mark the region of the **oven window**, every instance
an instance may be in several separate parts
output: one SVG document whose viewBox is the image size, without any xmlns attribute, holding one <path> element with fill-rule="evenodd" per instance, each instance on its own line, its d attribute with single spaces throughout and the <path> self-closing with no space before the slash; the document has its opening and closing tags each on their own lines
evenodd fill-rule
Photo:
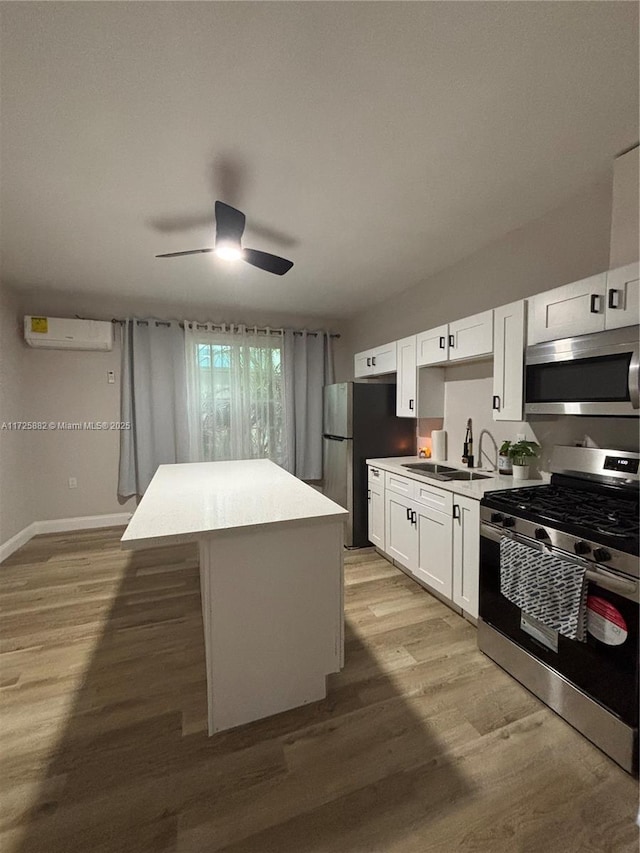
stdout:
<svg viewBox="0 0 640 853">
<path fill-rule="evenodd" d="M 629 400 L 628 377 L 632 353 L 619 354 L 543 364 L 527 365 L 526 372 L 526 398 L 529 403 L 558 402 L 616 402 Z"/>
</svg>

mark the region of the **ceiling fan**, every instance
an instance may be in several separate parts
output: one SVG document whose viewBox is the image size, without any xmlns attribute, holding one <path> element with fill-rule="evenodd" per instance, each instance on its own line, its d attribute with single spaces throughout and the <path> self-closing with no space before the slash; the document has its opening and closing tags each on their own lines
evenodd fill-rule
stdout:
<svg viewBox="0 0 640 853">
<path fill-rule="evenodd" d="M 218 200 L 215 204 L 216 232 L 215 247 L 160 254 L 156 258 L 178 257 L 188 255 L 213 252 L 220 257 L 227 260 L 242 260 L 259 269 L 278 275 L 283 275 L 291 269 L 293 262 L 275 255 L 257 250 L 242 247 L 241 240 L 245 227 L 246 216 L 239 210 Z"/>
</svg>

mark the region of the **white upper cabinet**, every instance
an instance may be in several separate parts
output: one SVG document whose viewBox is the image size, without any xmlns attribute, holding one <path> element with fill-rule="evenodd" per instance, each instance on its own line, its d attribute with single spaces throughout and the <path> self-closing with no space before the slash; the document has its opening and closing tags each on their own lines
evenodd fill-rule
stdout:
<svg viewBox="0 0 640 853">
<path fill-rule="evenodd" d="M 396 343 L 395 341 L 356 354 L 354 357 L 354 375 L 356 378 L 379 375 L 396 372 Z"/>
<path fill-rule="evenodd" d="M 538 294 L 528 299 L 528 345 L 532 345 L 540 342 L 582 335 L 600 331 L 605 328 L 605 297 L 607 273 L 600 274 Z"/>
<path fill-rule="evenodd" d="M 356 353 L 354 357 L 354 376 L 357 378 L 371 375 L 371 363 L 372 349 L 358 353 Z"/>
<path fill-rule="evenodd" d="M 425 332 L 420 333 L 416 337 L 416 359 L 418 367 L 428 365 L 442 363 L 448 359 L 448 342 L 449 328 L 447 324 Z"/>
<path fill-rule="evenodd" d="M 398 417 L 417 417 L 417 378 L 416 355 L 416 335 L 397 341 L 397 380 L 396 403 L 396 413 Z"/>
<path fill-rule="evenodd" d="M 494 362 L 493 385 L 493 420 L 498 421 L 521 421 L 523 416 L 524 350 L 525 346 L 525 301 L 521 300 L 494 310 Z"/>
<path fill-rule="evenodd" d="M 608 272 L 607 277 L 607 299 L 605 317 L 605 329 L 613 329 L 640 324 L 640 296 L 639 264 L 636 262 Z"/>
<path fill-rule="evenodd" d="M 473 358 L 491 354 L 493 349 L 493 309 L 454 322 L 449 324 L 449 362 L 453 361 Z"/>
</svg>

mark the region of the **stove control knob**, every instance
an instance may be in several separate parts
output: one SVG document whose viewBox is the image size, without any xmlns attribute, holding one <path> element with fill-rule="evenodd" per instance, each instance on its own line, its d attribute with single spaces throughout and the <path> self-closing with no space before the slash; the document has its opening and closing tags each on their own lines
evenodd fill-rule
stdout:
<svg viewBox="0 0 640 853">
<path fill-rule="evenodd" d="M 534 533 L 535 539 L 538 540 L 544 540 L 549 539 L 549 535 L 547 531 L 543 528 L 537 528 Z"/>
<path fill-rule="evenodd" d="M 503 520 L 503 527 L 510 528 L 515 526 L 515 519 L 511 517 L 505 517 Z"/>
<path fill-rule="evenodd" d="M 598 562 L 605 562 L 611 560 L 611 556 L 610 552 L 605 549 L 601 548 L 596 548 L 593 552 L 594 559 Z"/>
<path fill-rule="evenodd" d="M 574 543 L 574 550 L 577 555 L 585 555 L 590 553 L 591 549 L 588 543 L 583 541 L 578 541 Z"/>
<path fill-rule="evenodd" d="M 499 523 L 503 521 L 503 515 L 500 513 L 492 513 L 490 519 L 492 523 Z"/>
</svg>

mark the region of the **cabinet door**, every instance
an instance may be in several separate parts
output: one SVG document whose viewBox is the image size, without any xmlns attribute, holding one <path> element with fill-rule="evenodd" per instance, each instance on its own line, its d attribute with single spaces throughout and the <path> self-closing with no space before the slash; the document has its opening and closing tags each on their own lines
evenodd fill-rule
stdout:
<svg viewBox="0 0 640 853">
<path fill-rule="evenodd" d="M 376 348 L 371 351 L 372 356 L 371 361 L 372 367 L 371 371 L 374 375 L 390 373 L 396 371 L 397 364 L 396 355 L 396 341 Z"/>
<path fill-rule="evenodd" d="M 479 547 L 480 535 L 479 502 L 459 495 L 454 495 L 453 540 L 453 602 L 474 618 L 478 618 L 479 576 Z"/>
<path fill-rule="evenodd" d="M 416 337 L 416 360 L 417 366 L 442 363 L 448 359 L 449 343 L 449 328 L 447 324 L 428 331 L 420 333 Z"/>
<path fill-rule="evenodd" d="M 445 513 L 417 505 L 418 555 L 417 565 L 414 571 L 415 576 L 427 584 L 439 593 L 447 598 L 451 599 L 452 595 L 452 520 L 451 513 Z"/>
<path fill-rule="evenodd" d="M 449 361 L 461 360 L 491 354 L 493 347 L 493 311 L 490 310 L 449 324 Z"/>
<path fill-rule="evenodd" d="M 368 538 L 370 543 L 384 551 L 385 549 L 384 510 L 384 489 L 377 483 L 370 482 L 368 488 Z"/>
<path fill-rule="evenodd" d="M 417 378 L 416 355 L 416 336 L 411 336 L 397 342 L 397 380 L 396 413 L 398 417 L 417 417 Z"/>
<path fill-rule="evenodd" d="M 417 559 L 417 533 L 413 518 L 414 505 L 412 501 L 396 494 L 385 492 L 385 553 L 411 571 L 415 570 Z"/>
<path fill-rule="evenodd" d="M 368 350 L 356 354 L 354 357 L 354 376 L 357 378 L 371 375 L 373 369 L 371 365 L 372 354 L 372 350 Z"/>
<path fill-rule="evenodd" d="M 607 300 L 605 318 L 605 329 L 613 329 L 640 324 L 640 293 L 639 266 L 638 262 L 607 272 Z"/>
<path fill-rule="evenodd" d="M 604 330 L 606 273 L 602 273 L 534 296 L 529 299 L 528 326 L 527 344 L 532 345 L 543 341 L 560 339 Z"/>
<path fill-rule="evenodd" d="M 522 300 L 494 310 L 494 363 L 493 386 L 493 419 L 497 421 L 522 421 L 523 417 L 524 338 L 525 329 L 525 302 Z"/>
</svg>

